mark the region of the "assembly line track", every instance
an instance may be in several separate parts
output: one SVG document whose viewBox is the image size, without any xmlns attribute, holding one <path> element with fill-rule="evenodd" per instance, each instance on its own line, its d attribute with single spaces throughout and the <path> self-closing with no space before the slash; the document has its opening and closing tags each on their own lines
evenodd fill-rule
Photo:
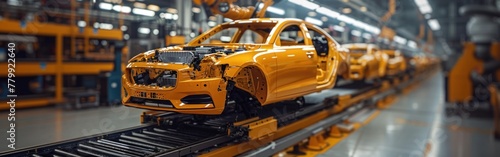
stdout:
<svg viewBox="0 0 500 157">
<path fill-rule="evenodd" d="M 178 130 L 158 127 L 152 124 L 146 124 L 139 126 L 111 132 L 95 135 L 49 144 L 3 153 L 0 156 L 10 156 L 14 157 L 29 156 L 39 157 L 50 156 L 68 156 L 72 157 L 87 156 L 155 156 L 162 153 L 165 156 L 183 156 L 194 153 L 198 150 L 202 150 L 215 145 L 233 140 L 232 138 L 213 130 L 202 130 L 191 128 L 183 128 L 183 130 Z"/>
<path fill-rule="evenodd" d="M 227 127 L 232 121 L 227 121 L 223 118 L 219 118 L 200 124 L 193 123 L 191 118 L 185 119 L 184 115 L 169 113 L 164 113 L 160 116 L 173 117 L 184 119 L 183 125 L 178 125 L 174 127 L 160 124 L 146 124 L 139 126 L 111 132 L 95 135 L 44 145 L 13 151 L 2 153 L 0 156 L 11 156 L 15 157 L 26 156 L 70 156 L 74 157 L 79 156 L 170 156 L 203 155 L 222 148 L 240 143 L 245 143 L 246 139 L 238 139 L 242 137 L 227 136 Z M 321 121 L 315 124 L 313 123 L 303 127 L 306 129 L 292 131 L 283 138 L 273 142 L 277 146 L 276 149 L 262 149 L 249 153 L 255 155 L 263 154 L 267 156 L 274 153 L 302 140 L 322 127 L 329 126 L 339 122 L 349 116 L 390 94 L 395 93 L 397 89 L 391 88 L 379 92 L 380 85 L 356 85 L 343 87 L 348 91 L 341 94 L 362 98 L 345 107 L 343 111 L 327 117 L 319 119 Z M 260 116 L 261 118 L 272 117 L 278 120 L 278 127 L 285 130 L 295 123 L 307 118 L 314 117 L 319 113 L 330 109 L 339 103 L 339 94 L 332 94 L 319 103 L 309 104 L 299 108 L 289 107 L 291 102 L 265 106 Z M 409 84 L 409 80 L 395 88 Z M 148 117 L 154 121 L 160 117 Z M 370 100 L 364 99 L 369 96 Z"/>
</svg>

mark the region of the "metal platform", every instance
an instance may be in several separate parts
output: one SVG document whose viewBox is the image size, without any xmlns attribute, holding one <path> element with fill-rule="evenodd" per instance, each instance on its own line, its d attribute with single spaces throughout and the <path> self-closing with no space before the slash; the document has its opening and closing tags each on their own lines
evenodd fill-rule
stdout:
<svg viewBox="0 0 500 157">
<path fill-rule="evenodd" d="M 227 121 L 235 115 L 228 115 L 230 118 L 219 117 L 200 123 L 188 117 L 174 113 L 146 112 L 142 115 L 142 122 L 147 125 L 134 128 L 85 137 L 47 145 L 43 145 L 5 153 L 0 155 L 17 156 L 50 156 L 54 154 L 66 156 L 135 156 L 180 156 L 189 155 L 212 156 L 233 156 L 271 144 L 279 144 L 279 149 L 273 149 L 254 152 L 247 152 L 251 155 L 258 154 L 270 155 L 291 146 L 301 140 L 317 132 L 321 128 L 325 128 L 342 121 L 365 108 L 375 107 L 378 101 L 397 92 L 418 78 L 402 83 L 395 81 L 385 81 L 375 85 L 357 84 L 340 87 L 306 96 L 307 104 L 299 108 L 289 107 L 293 105 L 285 103 L 265 106 L 259 116 L 242 121 Z M 276 128 L 272 129 L 273 126 L 262 128 L 260 124 L 273 125 L 274 120 Z M 256 134 L 267 129 L 272 131 Z M 177 133 L 180 137 L 170 136 Z M 133 149 L 129 149 L 132 145 Z"/>
</svg>

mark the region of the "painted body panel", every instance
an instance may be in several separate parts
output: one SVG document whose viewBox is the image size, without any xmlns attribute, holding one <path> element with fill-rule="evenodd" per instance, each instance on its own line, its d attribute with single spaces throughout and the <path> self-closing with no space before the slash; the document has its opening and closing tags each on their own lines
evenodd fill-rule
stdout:
<svg viewBox="0 0 500 157">
<path fill-rule="evenodd" d="M 405 71 L 407 67 L 405 59 L 402 55 L 398 50 L 383 50 L 381 51 L 389 56 L 387 63 L 387 75 L 390 76 L 394 76 L 400 74 L 401 74 Z"/>
<path fill-rule="evenodd" d="M 233 86 L 250 94 L 253 98 L 257 99 L 260 105 L 268 105 L 273 103 L 296 98 L 304 95 L 334 87 L 337 75 L 343 75 L 337 71 L 339 65 L 347 65 L 348 54 L 345 49 L 338 49 L 339 45 L 334 39 L 321 29 L 313 25 L 297 19 L 251 19 L 247 20 L 239 20 L 219 25 L 197 37 L 184 46 L 161 48 L 142 53 L 130 60 L 126 73 L 122 79 L 123 83 L 122 102 L 126 106 L 155 110 L 170 111 L 188 114 L 217 115 L 224 111 L 229 92 Z M 202 48 L 213 48 L 215 52 L 205 55 L 198 64 L 181 64 L 156 61 L 157 55 L 174 52 L 179 53 L 190 53 Z M 301 41 L 290 45 L 282 44 L 280 33 L 291 27 L 298 28 L 304 34 Z M 175 84 L 168 87 L 158 86 L 155 82 L 145 86 L 138 83 L 138 76 L 147 76 L 150 81 L 162 76 L 168 77 L 164 73 L 177 78 Z M 202 44 L 219 32 L 232 27 L 238 28 L 229 42 L 216 44 Z M 320 33 L 326 42 L 323 46 L 328 45 L 328 52 L 317 54 L 313 40 L 309 34 L 308 27 Z M 243 43 L 239 41 L 245 30 L 250 30 L 266 39 L 261 43 Z M 197 104 L 186 103 L 182 100 L 188 96 L 208 95 L 210 99 L 209 103 Z M 146 102 L 134 102 L 135 99 Z M 195 68 L 199 65 L 199 69 Z"/>
<path fill-rule="evenodd" d="M 387 63 L 389 58 L 388 55 L 378 50 L 377 46 L 373 44 L 344 44 L 342 46 L 350 50 L 351 55 L 350 62 L 350 71 L 347 79 L 357 80 L 374 79 L 383 78 L 386 74 L 386 69 Z"/>
</svg>

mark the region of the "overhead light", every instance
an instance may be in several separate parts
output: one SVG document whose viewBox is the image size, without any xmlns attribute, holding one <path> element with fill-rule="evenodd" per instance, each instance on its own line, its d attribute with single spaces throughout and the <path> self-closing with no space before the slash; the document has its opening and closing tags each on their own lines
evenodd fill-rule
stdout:
<svg viewBox="0 0 500 157">
<path fill-rule="evenodd" d="M 207 26 L 214 27 L 216 24 L 217 26 L 217 23 L 213 21 L 209 21 L 207 24 L 209 25 Z"/>
<path fill-rule="evenodd" d="M 440 25 L 438 21 L 439 20 L 434 19 L 430 19 L 429 21 L 428 19 L 428 23 L 431 29 L 435 31 L 440 29 Z"/>
<path fill-rule="evenodd" d="M 168 8 L 165 10 L 169 13 L 173 13 L 174 14 L 178 13 L 178 10 L 174 8 Z"/>
<path fill-rule="evenodd" d="M 432 11 L 432 9 L 430 5 L 426 5 L 426 6 L 419 7 L 420 10 L 422 14 L 425 14 L 433 12 Z"/>
<path fill-rule="evenodd" d="M 214 16 L 210 16 L 209 19 L 209 20 L 214 21 L 218 19 Z"/>
<path fill-rule="evenodd" d="M 118 12 L 129 13 L 131 12 L 131 8 L 127 6 L 115 5 L 114 7 L 113 5 L 113 10 L 117 11 Z"/>
<path fill-rule="evenodd" d="M 179 17 L 178 14 L 173 14 L 172 19 L 174 20 L 178 20 Z"/>
<path fill-rule="evenodd" d="M 316 9 L 316 13 L 317 12 L 330 17 L 332 18 L 336 18 L 341 14 L 337 12 L 336 12 L 324 7 L 319 7 L 321 8 Z"/>
<path fill-rule="evenodd" d="M 367 8 L 365 6 L 361 6 L 363 7 L 360 7 L 360 11 L 365 12 L 367 11 Z"/>
<path fill-rule="evenodd" d="M 22 6 L 22 4 L 23 6 L 22 1 L 18 0 L 7 0 L 7 4 L 9 5 L 18 6 Z"/>
<path fill-rule="evenodd" d="M 173 14 L 169 13 L 160 13 L 160 16 L 161 18 L 170 19 L 168 20 L 173 19 Z"/>
<path fill-rule="evenodd" d="M 158 29 L 154 29 L 153 32 L 154 35 L 158 35 L 159 34 L 159 30 Z"/>
<path fill-rule="evenodd" d="M 305 20 L 306 21 L 316 25 L 321 26 L 323 25 L 323 22 L 320 20 L 314 18 L 308 17 L 306 17 Z"/>
<path fill-rule="evenodd" d="M 400 44 L 405 45 L 407 41 L 408 40 L 404 38 L 396 35 L 395 37 L 394 35 L 394 41 Z"/>
<path fill-rule="evenodd" d="M 196 34 L 193 32 L 192 32 L 188 35 L 192 38 L 194 38 Z"/>
<path fill-rule="evenodd" d="M 86 26 L 86 22 L 84 21 L 78 21 L 77 24 L 78 27 L 85 27 Z"/>
<path fill-rule="evenodd" d="M 348 14 L 352 12 L 351 8 L 343 8 L 342 11 L 343 13 Z"/>
<path fill-rule="evenodd" d="M 356 27 L 363 29 L 374 34 L 378 34 L 380 33 L 380 29 L 378 28 L 365 23 L 354 19 L 348 16 L 344 15 L 340 15 L 338 18 L 338 20 L 339 20 L 346 23 L 353 25 Z M 341 24 L 342 26 L 342 23 Z"/>
<path fill-rule="evenodd" d="M 308 11 L 308 16 L 309 16 L 313 17 L 317 15 L 316 12 L 312 11 L 310 11 L 309 13 Z"/>
<path fill-rule="evenodd" d="M 139 15 L 148 16 L 154 16 L 155 14 L 155 12 L 150 10 L 142 9 L 138 8 L 134 8 L 132 12 L 135 14 Z"/>
<path fill-rule="evenodd" d="M 113 5 L 109 3 L 100 3 L 99 6 L 100 9 L 107 10 L 111 10 L 113 7 Z"/>
<path fill-rule="evenodd" d="M 285 13 L 285 11 L 283 9 L 271 6 L 268 6 L 266 11 L 269 12 L 280 15 L 284 15 Z M 258 7 L 260 9 L 262 9 L 264 5 L 263 3 L 260 3 Z"/>
<path fill-rule="evenodd" d="M 380 28 L 375 27 L 371 26 L 366 30 L 374 34 L 380 34 L 381 31 Z"/>
<path fill-rule="evenodd" d="M 418 7 L 421 13 L 424 14 L 431 13 L 432 11 L 432 7 L 430 5 L 427 0 L 414 0 Z"/>
<path fill-rule="evenodd" d="M 319 6 L 318 4 L 305 0 L 289 0 L 289 2 L 291 2 L 303 7 L 307 8 L 311 10 L 317 9 Z"/>
<path fill-rule="evenodd" d="M 357 30 L 352 30 L 351 33 L 353 35 L 359 37 L 361 36 L 361 32 Z"/>
<path fill-rule="evenodd" d="M 415 41 L 409 40 L 407 44 L 409 47 L 413 48 L 417 48 L 417 45 Z"/>
<path fill-rule="evenodd" d="M 220 39 L 222 42 L 230 42 L 231 41 L 231 37 L 229 36 L 221 36 Z"/>
<path fill-rule="evenodd" d="M 109 30 L 113 29 L 113 25 L 108 23 L 100 23 L 99 26 L 100 29 L 104 29 Z"/>
<path fill-rule="evenodd" d="M 345 28 L 341 26 L 337 25 L 335 25 L 334 24 L 333 29 L 340 32 L 344 32 L 345 30 Z"/>
<path fill-rule="evenodd" d="M 139 8 L 145 9 L 146 8 L 146 4 L 138 2 L 135 2 L 134 5 L 134 7 Z"/>
<path fill-rule="evenodd" d="M 143 27 L 139 27 L 138 30 L 139 33 L 144 34 L 149 34 L 150 33 L 150 29 L 148 28 Z"/>
<path fill-rule="evenodd" d="M 324 16 L 323 17 L 322 15 L 321 20 L 324 22 L 328 21 L 328 17 Z"/>
<path fill-rule="evenodd" d="M 283 9 L 275 7 L 269 6 L 268 5 L 267 11 L 273 13 L 280 15 L 284 15 L 285 13 L 285 11 Z"/>
<path fill-rule="evenodd" d="M 128 27 L 124 25 L 123 25 L 119 28 L 123 31 L 127 31 L 128 29 Z"/>
<path fill-rule="evenodd" d="M 201 9 L 197 7 L 193 7 L 192 10 L 192 12 L 196 13 L 200 13 L 201 11 Z"/>
<path fill-rule="evenodd" d="M 356 20 L 350 17 L 343 15 L 342 15 L 338 16 L 338 18 L 339 20 L 344 22 L 348 24 L 353 24 Z"/>
<path fill-rule="evenodd" d="M 149 4 L 151 5 L 148 5 L 147 9 L 155 11 L 159 11 L 160 9 L 161 8 L 157 5 Z"/>
<path fill-rule="evenodd" d="M 176 36 L 176 34 L 177 36 L 176 31 L 172 31 L 168 34 L 171 36 Z"/>
<path fill-rule="evenodd" d="M 372 36 L 371 35 L 367 33 L 363 33 L 363 37 L 366 39 L 371 39 Z"/>
</svg>

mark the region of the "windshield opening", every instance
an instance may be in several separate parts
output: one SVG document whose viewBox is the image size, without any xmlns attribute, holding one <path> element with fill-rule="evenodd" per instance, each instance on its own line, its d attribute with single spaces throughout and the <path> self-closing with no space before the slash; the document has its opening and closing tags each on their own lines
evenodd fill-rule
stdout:
<svg viewBox="0 0 500 157">
<path fill-rule="evenodd" d="M 276 24 L 274 23 L 254 23 L 252 24 L 248 23 L 243 24 L 224 24 L 219 27 L 209 30 L 206 35 L 199 39 L 196 43 L 204 45 L 205 44 L 212 44 L 231 43 L 236 44 L 234 43 L 243 44 L 264 44 L 266 41 L 271 31 Z"/>
<path fill-rule="evenodd" d="M 349 49 L 351 53 L 367 53 L 367 49 Z"/>
</svg>

